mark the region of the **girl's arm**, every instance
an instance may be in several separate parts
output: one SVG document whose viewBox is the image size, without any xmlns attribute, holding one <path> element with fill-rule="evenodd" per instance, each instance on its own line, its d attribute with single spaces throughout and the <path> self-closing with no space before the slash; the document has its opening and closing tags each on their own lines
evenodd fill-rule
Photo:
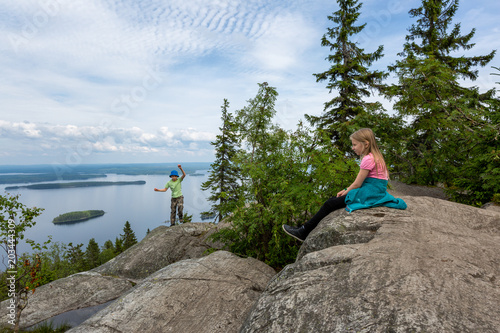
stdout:
<svg viewBox="0 0 500 333">
<path fill-rule="evenodd" d="M 154 188 L 154 191 L 165 192 L 169 189 L 168 188 L 160 189 Z"/>
<path fill-rule="evenodd" d="M 345 195 L 351 190 L 353 189 L 360 188 L 362 185 L 365 179 L 368 175 L 370 171 L 371 170 L 364 169 L 360 169 L 360 170 L 354 182 L 347 188 L 337 193 L 337 197 Z"/>
</svg>

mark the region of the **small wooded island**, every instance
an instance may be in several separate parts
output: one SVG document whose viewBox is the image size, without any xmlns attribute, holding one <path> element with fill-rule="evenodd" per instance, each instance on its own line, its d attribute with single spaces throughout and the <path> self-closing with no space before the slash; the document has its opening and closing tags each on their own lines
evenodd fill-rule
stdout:
<svg viewBox="0 0 500 333">
<path fill-rule="evenodd" d="M 60 215 L 55 218 L 51 221 L 55 224 L 68 223 L 73 223 L 85 221 L 90 219 L 104 215 L 106 213 L 102 210 L 89 210 L 85 211 L 80 211 L 70 212 L 63 214 Z"/>
</svg>

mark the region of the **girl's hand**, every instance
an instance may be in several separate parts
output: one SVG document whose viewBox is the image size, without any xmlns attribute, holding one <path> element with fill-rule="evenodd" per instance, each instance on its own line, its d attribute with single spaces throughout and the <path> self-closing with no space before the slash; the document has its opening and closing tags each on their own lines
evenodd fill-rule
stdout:
<svg viewBox="0 0 500 333">
<path fill-rule="evenodd" d="M 154 188 L 154 191 L 158 191 L 158 189 L 156 188 Z"/>
<path fill-rule="evenodd" d="M 182 169 L 181 168 L 181 164 L 178 164 L 178 168 Z"/>
<path fill-rule="evenodd" d="M 337 193 L 337 197 L 339 197 L 347 194 L 348 191 L 345 189 L 343 190 L 342 190 Z"/>
</svg>

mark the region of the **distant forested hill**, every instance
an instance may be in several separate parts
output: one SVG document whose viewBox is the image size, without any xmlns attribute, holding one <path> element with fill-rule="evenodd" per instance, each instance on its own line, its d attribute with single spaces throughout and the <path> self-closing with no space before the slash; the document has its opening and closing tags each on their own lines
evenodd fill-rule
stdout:
<svg viewBox="0 0 500 333">
<path fill-rule="evenodd" d="M 74 180 L 85 180 L 95 178 L 106 177 L 106 174 L 141 175 L 168 175 L 173 170 L 178 170 L 177 163 L 145 163 L 141 164 L 85 164 L 73 166 L 67 165 L 0 165 L 0 184 L 35 183 L 51 181 Z M 183 168 L 188 175 L 196 176 L 196 170 L 205 170 L 210 169 L 210 163 L 206 162 L 192 162 L 188 163 L 181 163 Z"/>
<path fill-rule="evenodd" d="M 0 175 L 0 184 L 10 184 L 29 183 L 44 182 L 62 180 L 86 180 L 94 178 L 103 178 L 107 176 L 103 174 L 64 174 L 59 177 L 55 174 L 42 174 L 36 173 L 34 174 L 14 174 Z"/>
<path fill-rule="evenodd" d="M 146 184 L 146 181 L 141 180 L 139 181 L 127 181 L 105 182 L 106 181 L 100 182 L 96 181 L 82 182 L 55 183 L 42 183 L 23 186 L 14 186 L 6 187 L 5 190 L 13 190 L 21 188 L 34 189 L 42 190 L 47 189 L 75 188 L 82 187 L 112 186 L 119 185 L 117 186 L 130 185 L 142 185 Z"/>
</svg>

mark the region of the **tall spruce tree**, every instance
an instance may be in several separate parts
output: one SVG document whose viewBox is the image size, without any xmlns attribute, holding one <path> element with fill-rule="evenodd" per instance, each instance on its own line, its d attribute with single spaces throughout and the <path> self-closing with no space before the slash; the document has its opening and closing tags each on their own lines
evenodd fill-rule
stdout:
<svg viewBox="0 0 500 333">
<path fill-rule="evenodd" d="M 65 259 L 67 259 L 73 268 L 76 272 L 80 272 L 85 270 L 87 266 L 86 261 L 85 254 L 82 249 L 83 248 L 83 244 L 81 243 L 74 246 L 71 242 L 68 244 L 68 248 L 65 254 Z"/>
<path fill-rule="evenodd" d="M 238 137 L 237 132 L 238 128 L 232 114 L 228 111 L 229 103 L 225 98 L 222 107 L 222 117 L 221 115 L 222 124 L 219 128 L 220 132 L 215 141 L 211 143 L 215 148 L 215 162 L 211 164 L 211 170 L 208 180 L 201 185 L 202 190 L 211 190 L 211 196 L 207 199 L 213 203 L 210 212 L 216 215 L 216 220 L 220 221 L 234 210 L 239 196 L 239 169 L 233 160 L 237 152 L 238 146 Z"/>
<path fill-rule="evenodd" d="M 322 46 L 328 47 L 333 53 L 326 58 L 332 65 L 328 70 L 322 73 L 314 74 L 318 82 L 328 80 L 327 88 L 330 92 L 335 91 L 339 95 L 324 104 L 324 113 L 320 116 L 306 115 L 306 119 L 313 125 L 320 129 L 325 130 L 333 141 L 337 142 L 339 149 L 344 152 L 351 152 L 349 137 L 354 127 L 353 121 L 359 116 L 369 111 L 373 112 L 382 108 L 381 103 L 369 103 L 364 99 L 371 96 L 372 88 L 381 89 L 383 80 L 388 74 L 376 70 L 372 71 L 368 68 L 377 60 L 383 56 L 383 46 L 379 46 L 375 52 L 367 53 L 352 40 L 353 36 L 360 33 L 367 24 L 356 25 L 362 4 L 355 0 L 337 0 L 340 9 L 327 18 L 337 25 L 327 29 L 327 33 L 322 38 Z"/>
<path fill-rule="evenodd" d="M 137 239 L 135 234 L 130 225 L 129 221 L 126 221 L 126 222 L 123 229 L 124 233 L 123 235 L 120 235 L 123 242 L 122 245 L 122 251 L 124 251 L 132 246 L 137 243 Z"/>
<path fill-rule="evenodd" d="M 123 244 L 123 239 L 121 237 L 117 237 L 116 236 L 114 245 L 115 251 L 115 255 L 117 255 L 123 252 L 124 251 Z"/>
<path fill-rule="evenodd" d="M 478 70 L 473 67 L 487 65 L 493 58 L 496 51 L 494 50 L 487 55 L 479 56 L 454 56 L 449 53 L 462 50 L 470 50 L 475 44 L 470 42 L 475 35 L 476 29 L 472 29 L 467 35 L 461 35 L 461 28 L 460 23 L 456 23 L 450 31 L 453 18 L 459 7 L 459 0 L 423 0 L 422 5 L 409 11 L 410 16 L 418 18 L 417 23 L 412 25 L 408 30 L 410 34 L 406 36 L 407 43 L 404 46 L 404 50 L 400 55 L 410 58 L 433 58 L 450 68 L 461 77 L 473 80 L 477 79 L 478 75 Z"/>
<path fill-rule="evenodd" d="M 87 265 L 87 269 L 91 269 L 96 267 L 100 265 L 101 264 L 100 259 L 100 249 L 98 244 L 95 240 L 94 238 L 91 238 L 87 246 L 85 253 L 85 257 Z"/>
<path fill-rule="evenodd" d="M 459 84 L 460 79 L 476 80 L 478 73 L 474 66 L 484 66 L 493 58 L 495 51 L 483 56 L 456 56 L 456 51 L 469 50 L 475 45 L 470 42 L 475 33 L 475 29 L 465 35 L 461 35 L 460 24 L 455 24 L 451 29 L 453 17 L 458 9 L 458 0 L 424 0 L 420 7 L 410 10 L 410 15 L 419 19 L 411 26 L 403 50 L 399 55 L 404 57 L 388 68 L 397 75 L 399 82 L 388 90 L 388 95 L 395 99 L 394 109 L 407 120 L 406 135 L 400 137 L 406 152 L 403 156 L 399 156 L 400 168 L 403 172 L 403 178 L 410 182 L 425 184 L 445 183 L 450 188 L 457 185 L 456 178 L 465 173 L 464 166 L 470 164 L 469 151 L 488 137 L 495 126 L 490 120 L 489 113 L 494 112 L 494 89 L 480 94 L 478 87 L 465 87 Z"/>
</svg>

